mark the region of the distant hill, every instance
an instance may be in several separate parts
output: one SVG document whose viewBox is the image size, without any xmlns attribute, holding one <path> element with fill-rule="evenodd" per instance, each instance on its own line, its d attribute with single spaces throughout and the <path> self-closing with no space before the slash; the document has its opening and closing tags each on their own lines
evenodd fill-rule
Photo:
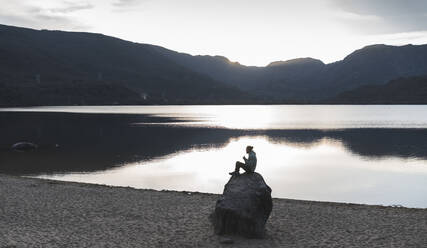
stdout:
<svg viewBox="0 0 427 248">
<path fill-rule="evenodd" d="M 422 77 L 417 77 L 401 78 L 391 81 L 384 85 L 372 85 L 362 86 L 358 88 L 340 93 L 339 95 L 328 100 L 331 103 L 354 104 L 427 104 L 427 75 Z"/>
<path fill-rule="evenodd" d="M 308 58 L 303 58 L 286 61 L 273 62 L 265 67 L 244 66 L 237 63 L 233 63 L 224 57 L 212 56 L 193 56 L 168 50 L 157 46 L 157 50 L 175 62 L 193 70 L 210 76 L 215 79 L 254 93 L 265 99 L 272 99 L 284 102 L 314 102 L 331 97 L 343 91 L 353 89 L 363 85 L 379 85 L 384 84 L 393 79 L 400 77 L 427 75 L 427 45 L 411 45 L 401 46 L 371 45 L 358 50 L 345 57 L 344 60 L 329 64 L 325 64 L 319 60 Z"/>
<path fill-rule="evenodd" d="M 160 47 L 154 47 L 154 49 L 168 58 L 185 67 L 192 70 L 209 76 L 214 79 L 225 83 L 232 86 L 237 87 L 243 91 L 250 92 L 263 101 L 270 102 L 287 102 L 295 100 L 300 101 L 306 97 L 316 96 L 313 85 L 317 83 L 315 79 L 324 68 L 324 63 L 318 60 L 310 58 L 305 58 L 282 62 L 274 62 L 265 67 L 245 66 L 238 63 L 229 61 L 227 58 L 219 56 L 193 56 L 184 53 L 180 53 Z"/>
<path fill-rule="evenodd" d="M 353 90 L 363 86 L 383 85 L 396 78 L 427 75 L 427 45 L 413 45 L 399 46 L 373 45 L 357 50 L 340 61 L 328 65 L 314 58 L 301 58 L 285 61 L 275 61 L 264 67 L 245 66 L 220 56 L 194 56 L 153 45 L 135 43 L 99 34 L 71 32 L 36 30 L 0 25 L 0 106 L 33 105 L 118 104 L 229 104 L 252 103 L 320 103 L 331 99 L 341 93 Z"/>
<path fill-rule="evenodd" d="M 252 100 L 246 94 L 230 86 L 214 80 L 209 77 L 190 70 L 172 61 L 157 53 L 148 45 L 134 43 L 98 34 L 55 31 L 40 31 L 29 29 L 0 25 L 0 105 L 7 106 L 13 105 L 104 104 L 173 104 L 196 103 L 238 103 Z"/>
</svg>

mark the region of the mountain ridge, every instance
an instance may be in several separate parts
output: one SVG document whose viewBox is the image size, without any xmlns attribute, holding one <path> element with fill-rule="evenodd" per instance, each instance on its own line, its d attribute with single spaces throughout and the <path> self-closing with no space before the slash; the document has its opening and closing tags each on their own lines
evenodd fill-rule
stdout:
<svg viewBox="0 0 427 248">
<path fill-rule="evenodd" d="M 209 56 L 193 56 L 184 53 L 180 53 L 159 47 L 155 48 L 161 53 L 172 60 L 184 66 L 200 73 L 208 75 L 218 80 L 242 89 L 244 87 L 251 91 L 259 92 L 261 96 L 277 100 L 285 99 L 293 101 L 308 102 L 303 98 L 308 98 L 310 102 L 329 98 L 343 91 L 350 90 L 366 84 L 378 85 L 387 83 L 388 81 L 399 77 L 416 76 L 427 74 L 427 45 L 416 45 L 394 46 L 381 44 L 366 46 L 351 53 L 342 60 L 327 64 L 319 60 L 310 58 L 301 58 L 281 62 L 279 61 L 270 63 L 270 65 L 279 65 L 262 67 L 252 66 L 246 66 L 227 62 L 230 60 L 217 60 Z M 291 63 L 300 61 L 312 63 Z"/>
<path fill-rule="evenodd" d="M 366 46 L 351 53 L 342 60 L 326 64 L 320 60 L 312 58 L 300 58 L 283 61 L 274 61 L 263 67 L 242 65 L 223 56 L 198 55 L 194 56 L 154 45 L 131 42 L 97 33 L 38 30 L 0 25 L 0 105 L 69 104 L 79 104 L 90 102 L 94 104 L 207 104 L 320 103 L 343 92 L 355 89 L 364 85 L 383 85 L 395 78 L 427 75 L 427 45 L 392 46 L 381 44 Z M 107 100 L 103 101 L 95 88 L 104 93 Z M 60 96 L 52 98 L 49 94 L 56 91 Z M 84 97 L 85 89 L 93 93 Z M 64 88 L 74 92 L 70 97 Z M 31 93 L 38 93 L 39 101 Z M 101 90 L 104 87 L 110 91 Z M 115 96 L 115 92 L 122 93 Z"/>
<path fill-rule="evenodd" d="M 365 85 L 352 90 L 343 92 L 332 98 L 326 101 L 327 102 L 343 104 L 427 104 L 427 74 L 426 76 L 408 77 L 404 78 L 404 77 L 392 80 L 384 85 Z"/>
<path fill-rule="evenodd" d="M 84 102 L 91 102 L 91 98 L 97 97 L 100 101 L 91 104 L 172 104 L 230 102 L 228 103 L 249 101 L 251 97 L 237 89 L 200 74 L 187 69 L 154 52 L 149 45 L 134 43 L 100 34 L 26 29 L 1 25 L 0 30 L 0 88 L 4 97 L 0 100 L 9 99 L 0 103 L 4 105 L 73 104 L 80 104 Z M 128 92 L 127 96 L 117 95 L 117 99 L 113 101 L 103 101 L 102 94 L 96 97 L 96 90 L 92 96 L 80 97 L 76 94 L 70 97 L 62 88 L 69 88 L 81 93 L 87 84 L 95 85 L 101 90 L 102 86 L 114 85 L 109 92 L 104 92 L 107 99 L 114 99 L 115 89 L 121 88 L 120 92 Z M 51 102 L 52 97 L 50 92 L 56 92 L 63 95 L 64 100 Z M 24 100 L 20 102 L 14 102 L 11 95 Z M 32 95 L 33 91 L 39 94 L 39 101 Z"/>
</svg>

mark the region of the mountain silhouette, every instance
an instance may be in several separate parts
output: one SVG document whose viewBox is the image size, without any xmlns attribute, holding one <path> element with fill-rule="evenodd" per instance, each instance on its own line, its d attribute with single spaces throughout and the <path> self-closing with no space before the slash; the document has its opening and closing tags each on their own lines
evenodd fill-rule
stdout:
<svg viewBox="0 0 427 248">
<path fill-rule="evenodd" d="M 249 98 L 239 90 L 212 79 L 207 76 L 191 71 L 153 51 L 150 45 L 138 44 L 99 34 L 56 31 L 36 30 L 0 25 L 0 105 L 39 105 L 102 104 L 150 104 L 211 103 L 232 101 L 238 103 Z"/>
<path fill-rule="evenodd" d="M 314 58 L 301 58 L 285 61 L 275 61 L 264 67 L 245 66 L 221 56 L 194 56 L 153 45 L 135 43 L 99 34 L 87 33 L 39 30 L 0 25 L 0 105 L 5 106 L 32 105 L 67 105 L 84 104 L 88 105 L 107 104 L 230 104 L 253 103 L 321 103 L 327 101 L 331 103 L 341 103 L 347 95 L 343 93 L 362 87 L 373 94 L 380 94 L 380 88 L 366 86 L 381 86 L 392 80 L 403 77 L 410 77 L 427 75 L 427 45 L 413 45 L 399 46 L 377 45 L 367 46 L 352 53 L 340 61 L 328 64 Z M 372 97 L 364 103 L 376 100 Z M 398 103 L 392 99 L 387 103 Z M 406 87 L 404 81 L 400 87 Z"/>
<path fill-rule="evenodd" d="M 208 75 L 215 79 L 251 92 L 257 92 L 258 96 L 283 102 L 290 102 L 309 103 L 318 102 L 322 99 L 329 98 L 339 93 L 365 85 L 382 85 L 393 79 L 403 77 L 427 75 L 427 45 L 409 45 L 403 46 L 371 45 L 355 51 L 340 61 L 328 64 L 312 58 L 303 58 L 286 61 L 271 62 L 267 67 L 246 66 L 231 62 L 223 57 L 201 56 L 193 56 L 157 47 L 157 50 L 176 62 L 195 71 Z"/>
<path fill-rule="evenodd" d="M 427 75 L 422 77 L 412 77 L 395 79 L 384 85 L 370 85 L 362 86 L 352 90 L 343 92 L 328 100 L 333 103 L 354 104 L 391 104 L 389 103 L 398 104 L 427 104 Z"/>
</svg>

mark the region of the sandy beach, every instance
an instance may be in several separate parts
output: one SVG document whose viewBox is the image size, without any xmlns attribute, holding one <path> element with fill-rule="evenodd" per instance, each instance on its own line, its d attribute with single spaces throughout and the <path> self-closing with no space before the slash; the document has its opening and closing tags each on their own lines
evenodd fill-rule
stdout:
<svg viewBox="0 0 427 248">
<path fill-rule="evenodd" d="M 389 207 L 279 199 L 273 199 L 274 208 L 267 224 L 267 234 L 265 239 L 247 239 L 239 237 L 221 237 L 214 234 L 208 215 L 213 211 L 218 195 L 197 193 L 145 190 L 141 190 L 123 187 L 115 187 L 25 178 L 0 175 L 0 247 L 427 247 L 427 209 L 413 209 L 397 207 Z M 233 244 L 222 244 L 226 238 L 233 240 Z"/>
</svg>

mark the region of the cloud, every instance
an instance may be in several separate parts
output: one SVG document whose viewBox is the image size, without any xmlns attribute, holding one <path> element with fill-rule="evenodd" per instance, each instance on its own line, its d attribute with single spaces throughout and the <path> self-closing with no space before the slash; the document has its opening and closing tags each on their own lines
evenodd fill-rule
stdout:
<svg viewBox="0 0 427 248">
<path fill-rule="evenodd" d="M 367 36 L 367 43 L 370 44 L 380 43 L 384 43 L 392 45 L 398 45 L 415 44 L 413 45 L 426 44 L 427 42 L 427 31 L 418 31 L 416 32 L 398 33 L 373 36 Z"/>
<path fill-rule="evenodd" d="M 44 7 L 39 5 L 35 5 L 24 1 L 20 2 L 16 1 L 12 1 L 4 2 L 0 0 L 0 3 L 5 7 L 0 10 L 0 22 L 5 24 L 28 27 L 38 29 L 48 29 L 79 30 L 87 30 L 91 27 L 83 23 L 82 23 L 76 18 L 70 15 L 74 12 L 93 8 L 94 6 L 88 3 L 76 3 L 64 1 L 55 3 L 57 4 L 50 7 Z"/>
<path fill-rule="evenodd" d="M 54 13 L 70 13 L 82 10 L 92 9 L 95 7 L 91 4 L 87 3 L 76 3 L 66 2 L 68 6 L 57 8 L 51 8 L 50 11 Z"/>
<path fill-rule="evenodd" d="M 134 5 L 138 3 L 138 0 L 118 0 L 112 4 L 114 5 L 112 6 L 121 7 L 126 7 L 130 5 Z"/>
<path fill-rule="evenodd" d="M 335 0 L 335 3 L 342 7 L 342 8 L 358 14 L 373 14 L 385 16 L 389 16 L 410 15 L 420 13 L 425 14 L 427 9 L 427 2 L 424 0 L 413 0 L 409 1 L 395 0 L 356 0 L 358 1 L 350 0 Z"/>
<path fill-rule="evenodd" d="M 56 14 L 67 14 L 83 10 L 93 9 L 95 7 L 91 4 L 86 2 L 87 3 L 76 3 L 65 1 L 58 7 L 45 8 L 39 7 L 29 7 L 27 8 L 29 12 L 35 13 Z"/>
<path fill-rule="evenodd" d="M 140 11 L 141 9 L 136 7 L 142 4 L 147 2 L 151 0 L 116 0 L 111 4 L 115 7 L 114 11 L 117 12 L 123 12 L 136 11 Z"/>
<path fill-rule="evenodd" d="M 349 12 L 341 11 L 337 13 L 336 12 L 335 16 L 346 20 L 357 21 L 377 21 L 381 20 L 381 17 L 374 15 L 365 15 Z"/>
<path fill-rule="evenodd" d="M 39 14 L 29 16 L 9 15 L 0 13 L 0 23 L 10 25 L 40 29 L 65 30 L 78 31 L 89 30 L 91 27 L 73 19 L 68 17 L 60 16 L 49 15 Z"/>
<path fill-rule="evenodd" d="M 409 32 L 427 30 L 427 1 L 423 0 L 413 0 L 409 1 L 397 0 L 332 0 L 335 6 L 337 6 L 343 13 L 347 13 L 347 16 L 341 16 L 341 20 L 346 21 L 352 26 L 365 31 L 365 33 L 388 33 Z M 362 19 L 365 17 L 376 17 L 370 20 Z M 362 17 L 358 21 L 356 17 Z M 356 18 L 347 18 L 352 16 Z"/>
</svg>

